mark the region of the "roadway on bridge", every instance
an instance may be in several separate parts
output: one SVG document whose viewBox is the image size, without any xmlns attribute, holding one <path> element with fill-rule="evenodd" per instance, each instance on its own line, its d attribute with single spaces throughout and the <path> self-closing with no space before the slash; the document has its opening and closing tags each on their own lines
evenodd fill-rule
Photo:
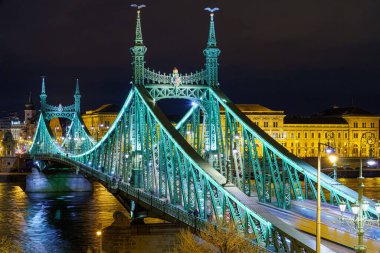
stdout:
<svg viewBox="0 0 380 253">
<path fill-rule="evenodd" d="M 323 203 L 321 207 L 321 236 L 331 242 L 324 241 L 323 244 L 330 248 L 339 252 L 355 252 L 340 245 L 339 244 L 352 248 L 357 244 L 357 238 L 356 231 L 345 222 L 342 224 L 340 219 L 341 215 L 338 207 Z M 311 235 L 315 235 L 316 203 L 313 201 L 305 200 L 303 201 L 292 201 L 290 209 L 286 210 L 274 207 L 268 204 L 261 204 L 267 211 L 276 216 L 288 224 L 298 229 Z M 365 236 L 364 240 L 365 244 L 368 248 L 366 253 L 378 253 L 380 248 L 380 227 L 370 226 L 365 231 Z M 345 218 L 349 217 L 352 218 L 352 215 L 345 213 Z M 311 237 L 315 240 L 314 236 Z"/>
</svg>

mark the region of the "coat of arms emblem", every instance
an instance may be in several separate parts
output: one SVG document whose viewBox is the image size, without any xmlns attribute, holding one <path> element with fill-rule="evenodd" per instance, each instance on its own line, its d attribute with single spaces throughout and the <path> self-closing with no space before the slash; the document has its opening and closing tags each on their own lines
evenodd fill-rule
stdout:
<svg viewBox="0 0 380 253">
<path fill-rule="evenodd" d="M 178 69 L 176 67 L 173 69 L 172 80 L 171 79 L 172 84 L 176 87 L 179 87 L 182 83 L 181 77 L 179 76 Z"/>
</svg>

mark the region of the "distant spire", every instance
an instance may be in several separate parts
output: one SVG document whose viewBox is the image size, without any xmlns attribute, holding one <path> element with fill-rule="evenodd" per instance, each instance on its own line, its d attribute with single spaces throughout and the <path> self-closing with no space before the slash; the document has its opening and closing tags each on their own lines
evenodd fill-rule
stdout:
<svg viewBox="0 0 380 253">
<path fill-rule="evenodd" d="M 32 92 L 30 91 L 28 99 L 28 104 L 33 104 L 32 97 Z"/>
<path fill-rule="evenodd" d="M 80 95 L 79 86 L 79 80 L 77 77 L 76 82 L 76 86 L 75 95 Z"/>
<path fill-rule="evenodd" d="M 25 106 L 25 110 L 34 110 L 34 105 L 32 99 L 32 92 L 29 93 L 27 104 L 26 102 Z"/>
</svg>

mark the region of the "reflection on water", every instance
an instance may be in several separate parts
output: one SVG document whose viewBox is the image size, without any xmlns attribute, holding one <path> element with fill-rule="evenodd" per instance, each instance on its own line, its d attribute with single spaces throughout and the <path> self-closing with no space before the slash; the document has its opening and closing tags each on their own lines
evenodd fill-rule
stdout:
<svg viewBox="0 0 380 253">
<path fill-rule="evenodd" d="M 26 252 L 55 252 L 59 253 L 76 252 L 86 252 L 88 246 L 97 244 L 96 232 L 99 222 L 108 227 L 113 221 L 113 212 L 120 211 L 127 213 L 121 205 L 104 187 L 97 183 L 94 183 L 94 192 L 56 193 L 38 193 L 26 194 L 19 186 L 9 183 L 0 183 L 0 236 L 6 235 L 15 240 L 19 241 Z"/>
<path fill-rule="evenodd" d="M 88 246 L 93 246 L 99 243 L 95 233 L 100 222 L 105 228 L 113 223 L 113 215 L 115 211 L 121 211 L 127 215 L 126 211 L 116 199 L 101 184 L 93 182 L 94 192 L 58 193 L 40 193 L 26 194 L 18 185 L 11 183 L 0 183 L 0 236 L 6 235 L 19 242 L 26 252 L 37 252 L 42 253 L 49 252 L 59 253 L 82 252 L 86 252 Z M 380 199 L 380 178 L 365 178 L 365 196 L 376 200 Z M 340 182 L 356 190 L 357 188 L 357 179 L 339 179 Z"/>
<path fill-rule="evenodd" d="M 364 191 L 364 195 L 369 198 L 375 200 L 380 200 L 380 177 L 377 177 L 373 178 L 365 178 L 364 183 L 365 186 Z M 356 191 L 358 190 L 358 180 L 355 178 L 342 178 L 338 180 L 338 181 L 352 189 Z"/>
</svg>

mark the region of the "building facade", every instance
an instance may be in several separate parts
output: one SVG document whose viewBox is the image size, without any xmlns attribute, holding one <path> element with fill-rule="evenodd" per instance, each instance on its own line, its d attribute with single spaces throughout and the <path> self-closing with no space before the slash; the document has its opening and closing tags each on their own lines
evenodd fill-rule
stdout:
<svg viewBox="0 0 380 253">
<path fill-rule="evenodd" d="M 121 108 L 119 106 L 111 104 L 106 104 L 94 110 L 90 110 L 85 112 L 82 116 L 83 121 L 86 127 L 94 139 L 97 140 L 101 139 L 108 130 L 116 118 Z"/>
<path fill-rule="evenodd" d="M 337 154 L 343 157 L 379 157 L 379 127 L 380 115 L 375 115 L 356 107 L 334 107 L 310 117 L 302 117 L 286 116 L 283 111 L 272 110 L 257 104 L 247 105 L 236 105 L 250 120 L 261 128 L 282 145 L 295 155 L 299 157 L 316 157 L 318 153 L 318 142 L 330 145 L 335 148 Z"/>
</svg>

